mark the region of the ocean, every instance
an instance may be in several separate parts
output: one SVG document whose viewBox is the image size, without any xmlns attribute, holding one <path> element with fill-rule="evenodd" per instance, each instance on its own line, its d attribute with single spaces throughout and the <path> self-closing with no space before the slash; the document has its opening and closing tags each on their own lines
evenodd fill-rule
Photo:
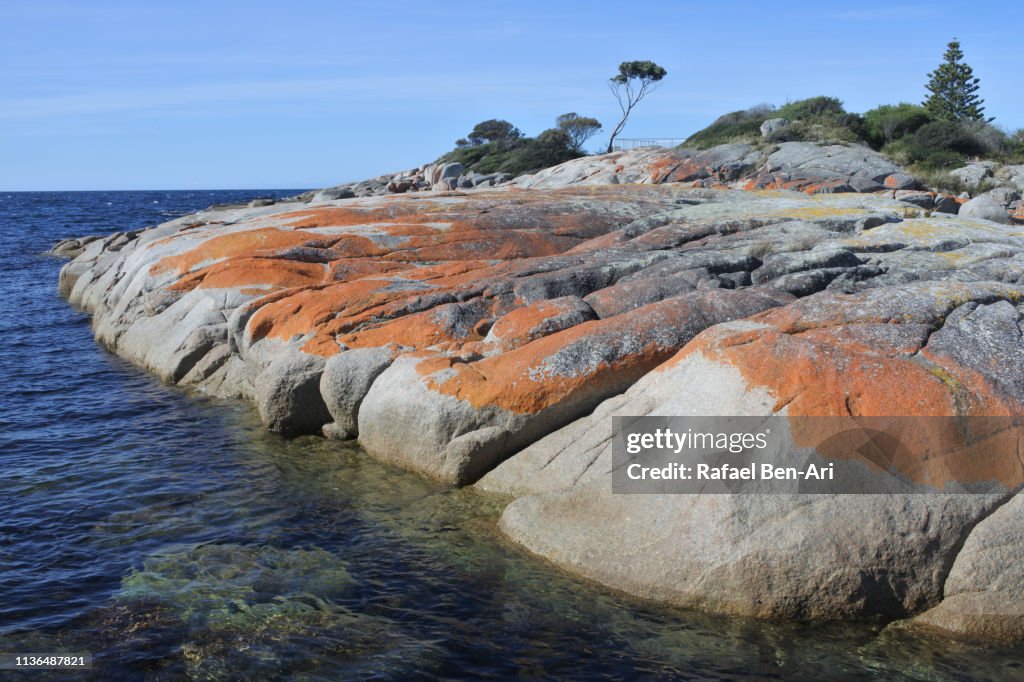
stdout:
<svg viewBox="0 0 1024 682">
<path fill-rule="evenodd" d="M 169 387 L 93 342 L 88 316 L 69 307 L 56 293 L 60 261 L 44 254 L 56 239 L 146 227 L 212 204 L 299 193 L 294 190 L 0 193 L 0 234 L 2 241 L 0 387 L 0 654 L 67 652 L 92 655 L 93 668 L 74 672 L 0 671 L 0 679 L 176 680 L 181 679 L 610 679 L 634 678 L 896 680 L 1023 679 L 1020 651 L 907 637 L 874 623 L 835 625 L 760 622 L 660 608 L 568 576 L 511 546 L 495 529 L 503 502 L 469 490 L 454 490 L 378 463 L 352 446 L 309 436 L 290 440 L 265 432 L 251 406 Z"/>
</svg>

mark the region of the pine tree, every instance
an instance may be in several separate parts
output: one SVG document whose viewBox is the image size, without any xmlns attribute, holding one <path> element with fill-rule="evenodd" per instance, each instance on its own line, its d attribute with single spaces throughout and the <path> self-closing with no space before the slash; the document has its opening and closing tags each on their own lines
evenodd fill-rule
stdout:
<svg viewBox="0 0 1024 682">
<path fill-rule="evenodd" d="M 962 61 L 964 55 L 960 47 L 960 43 L 955 39 L 948 44 L 944 57 L 944 62 L 928 75 L 929 79 L 926 87 L 930 94 L 923 104 L 934 120 L 975 121 L 983 120 L 984 102 L 976 93 L 979 88 L 980 78 L 974 77 L 972 68 Z"/>
</svg>

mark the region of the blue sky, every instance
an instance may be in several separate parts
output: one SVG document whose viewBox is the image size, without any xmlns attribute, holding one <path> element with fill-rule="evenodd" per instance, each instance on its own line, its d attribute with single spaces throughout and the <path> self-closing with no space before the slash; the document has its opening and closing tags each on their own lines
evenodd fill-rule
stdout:
<svg viewBox="0 0 1024 682">
<path fill-rule="evenodd" d="M 799 2 L 624 2 L 533 0 L 322 2 L 202 2 L 0 1 L 0 190 L 319 187 L 412 167 L 438 157 L 482 119 L 505 117 L 531 136 L 552 125 L 555 116 L 570 111 L 597 117 L 610 131 L 618 109 L 605 84 L 622 60 L 652 59 L 669 71 L 660 88 L 636 109 L 623 137 L 685 137 L 725 112 L 764 102 L 776 103 L 821 94 L 838 96 L 855 112 L 883 103 L 922 100 L 927 72 L 939 63 L 947 42 L 956 35 L 981 82 L 987 113 L 1008 129 L 1024 127 L 1022 12 L 1017 2 Z"/>
</svg>

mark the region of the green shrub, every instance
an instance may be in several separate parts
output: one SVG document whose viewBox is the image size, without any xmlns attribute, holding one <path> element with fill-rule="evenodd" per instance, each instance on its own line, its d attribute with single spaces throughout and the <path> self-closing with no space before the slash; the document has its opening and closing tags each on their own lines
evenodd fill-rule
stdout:
<svg viewBox="0 0 1024 682">
<path fill-rule="evenodd" d="M 572 139 L 565 131 L 557 129 L 547 129 L 535 138 L 528 138 L 508 154 L 498 166 L 496 170 L 512 174 L 514 176 L 550 167 L 581 156 L 581 154 L 573 149 Z"/>
<path fill-rule="evenodd" d="M 503 121 L 491 120 L 477 125 L 467 140 L 459 140 L 455 149 L 440 157 L 437 162 L 459 162 L 469 171 L 485 174 L 497 172 L 505 172 L 515 175 L 537 171 L 582 156 L 581 152 L 574 149 L 572 136 L 564 130 L 554 129 L 546 130 L 536 138 L 523 137 L 517 129 Z"/>
<path fill-rule="evenodd" d="M 926 153 L 920 158 L 914 160 L 925 167 L 935 168 L 937 169 L 944 168 L 950 168 L 962 165 L 966 159 L 963 155 L 951 150 L 934 150 Z"/>
<path fill-rule="evenodd" d="M 1006 156 L 1008 162 L 1017 164 L 1024 163 L 1024 129 L 1020 129 L 1008 136 L 1008 147 Z"/>
<path fill-rule="evenodd" d="M 790 124 L 768 136 L 767 142 L 802 141 L 825 143 L 843 143 L 863 141 L 866 136 L 863 118 L 857 114 L 846 112 L 838 98 L 825 96 L 818 96 L 788 103 L 779 109 L 764 105 L 730 113 L 720 117 L 709 126 L 690 137 L 683 145 L 701 148 L 706 148 L 730 142 L 746 142 L 755 143 L 761 140 L 760 127 L 763 122 L 771 118 L 786 118 Z"/>
<path fill-rule="evenodd" d="M 1013 146 L 1013 140 L 1008 133 L 986 121 L 971 121 L 963 124 L 968 132 L 973 136 L 981 148 L 980 154 L 996 159 L 1005 160 L 1012 156 Z"/>
<path fill-rule="evenodd" d="M 984 146 L 968 126 L 952 121 L 934 121 L 923 126 L 915 132 L 912 138 L 913 143 L 928 149 L 943 150 L 949 150 L 965 155 L 976 155 L 985 152 Z"/>
<path fill-rule="evenodd" d="M 846 112 L 839 98 L 824 96 L 819 96 L 787 103 L 779 109 L 775 115 L 804 125 L 801 140 L 824 143 L 845 142 L 858 142 L 866 139 L 864 120 L 859 114 Z"/>
<path fill-rule="evenodd" d="M 907 135 L 915 132 L 931 120 L 924 107 L 904 102 L 896 105 L 882 105 L 864 113 L 863 117 L 864 125 L 864 131 L 867 141 L 877 148 L 893 142 Z"/>
<path fill-rule="evenodd" d="M 972 130 L 970 126 L 954 121 L 941 120 L 927 123 L 912 134 L 906 136 L 887 146 L 883 150 L 900 163 L 916 165 L 924 169 L 935 169 L 950 168 L 964 163 L 967 157 L 985 154 L 985 145 Z"/>
<path fill-rule="evenodd" d="M 496 150 L 496 146 L 492 144 L 485 144 L 474 146 L 461 146 L 441 157 L 438 161 L 445 162 L 459 162 L 468 168 L 477 164 L 483 159 Z"/>
<path fill-rule="evenodd" d="M 860 141 L 858 134 L 851 128 L 841 123 L 826 122 L 822 123 L 811 123 L 804 121 L 795 121 L 771 133 L 766 137 L 767 141 L 773 143 L 795 141 L 804 141 L 825 144 L 837 144 L 852 143 Z"/>
<path fill-rule="evenodd" d="M 920 165 L 914 165 L 909 168 L 915 177 L 925 186 L 940 192 L 956 195 L 966 193 L 973 197 L 995 188 L 997 184 L 990 180 L 983 180 L 977 185 L 969 185 L 959 178 L 950 174 L 949 169 L 941 169 L 931 168 Z"/>
<path fill-rule="evenodd" d="M 774 115 L 791 120 L 805 120 L 846 114 L 841 100 L 835 97 L 823 96 L 818 96 L 810 98 L 789 102 L 778 109 Z"/>
<path fill-rule="evenodd" d="M 760 126 L 766 119 L 774 117 L 774 109 L 767 105 L 761 105 L 744 110 L 731 112 L 719 117 L 711 125 L 689 137 L 682 145 L 704 149 L 723 144 L 740 141 L 747 142 L 753 142 L 760 138 Z"/>
</svg>

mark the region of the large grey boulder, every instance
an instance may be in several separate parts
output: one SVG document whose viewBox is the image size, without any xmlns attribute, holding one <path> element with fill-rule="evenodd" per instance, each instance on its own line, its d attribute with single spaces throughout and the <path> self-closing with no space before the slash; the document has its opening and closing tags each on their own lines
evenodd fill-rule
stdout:
<svg viewBox="0 0 1024 682">
<path fill-rule="evenodd" d="M 992 164 L 975 163 L 950 171 L 950 175 L 962 182 L 966 187 L 977 187 L 986 179 L 991 178 L 993 174 Z"/>
<path fill-rule="evenodd" d="M 966 217 L 985 220 L 1003 224 L 1010 224 L 1012 221 L 1005 207 L 996 202 L 991 196 L 983 195 L 970 200 L 961 206 L 958 214 L 962 217 Z"/>
<path fill-rule="evenodd" d="M 426 178 L 435 189 L 455 189 L 458 185 L 458 179 L 465 169 L 461 163 L 455 162 L 450 162 L 437 165 L 432 170 L 431 174 Z"/>
<path fill-rule="evenodd" d="M 500 519 L 500 527 L 513 540 L 567 570 L 637 596 L 687 607 L 748 616 L 826 619 L 902 616 L 934 605 L 941 599 L 945 569 L 957 552 L 967 530 L 999 502 L 991 496 L 823 495 L 615 495 L 608 480 L 598 480 L 564 492 L 526 496 L 511 502 Z"/>
<path fill-rule="evenodd" d="M 893 189 L 898 191 L 913 190 L 917 189 L 919 184 L 916 178 L 910 174 L 897 172 L 890 175 L 884 180 L 884 186 L 888 189 Z"/>
<path fill-rule="evenodd" d="M 765 170 L 771 173 L 779 172 L 818 178 L 859 177 L 881 182 L 894 173 L 899 173 L 903 170 L 878 153 L 866 147 L 858 145 L 822 145 L 806 142 L 786 142 L 778 145 L 777 149 L 767 157 Z"/>
<path fill-rule="evenodd" d="M 763 122 L 760 127 L 760 132 L 763 137 L 767 137 L 773 133 L 783 128 L 789 124 L 789 120 L 779 117 L 769 119 Z"/>
<path fill-rule="evenodd" d="M 934 202 L 934 211 L 938 213 L 943 213 L 955 215 L 959 213 L 961 205 L 955 198 L 949 195 L 936 195 Z"/>
<path fill-rule="evenodd" d="M 431 391 L 419 366 L 424 358 L 409 354 L 399 357 L 375 379 L 359 407 L 358 418 L 360 441 L 367 451 L 378 458 L 425 475 L 457 484 L 464 484 L 474 481 L 499 462 L 510 434 L 523 445 L 534 435 L 524 431 L 526 418 L 497 406 L 479 410 L 469 402 Z"/>
<path fill-rule="evenodd" d="M 319 432 L 322 426 L 332 419 L 320 392 L 320 380 L 325 364 L 324 358 L 288 349 L 282 349 L 279 356 L 271 362 L 255 381 L 255 399 L 261 419 L 269 430 L 291 435 Z"/>
<path fill-rule="evenodd" d="M 116 345 L 122 355 L 151 370 L 166 381 L 178 382 L 209 352 L 218 345 L 227 343 L 228 328 L 223 311 L 224 306 L 237 302 L 235 298 L 204 290 L 194 290 L 182 296 L 170 296 L 147 316 L 142 316 L 127 322 L 118 314 L 103 317 L 97 324 L 96 333 L 111 345 Z M 144 309 L 150 299 L 140 299 Z"/>
<path fill-rule="evenodd" d="M 1011 367 L 1021 353 L 1019 288 L 988 283 L 925 282 L 893 288 L 868 289 L 857 295 L 822 293 L 748 319 L 711 326 L 672 359 L 582 419 L 515 454 L 476 484 L 481 488 L 519 497 L 504 512 L 500 526 L 513 540 L 570 571 L 633 594 L 685 606 L 754 616 L 808 618 L 899 617 L 931 608 L 941 600 L 948 570 L 972 529 L 1007 498 L 1003 495 L 670 495 L 613 494 L 610 416 L 842 414 L 838 410 L 889 410 L 898 415 L 928 395 L 934 410 L 951 410 L 956 401 L 1005 400 L 1017 405 L 1024 393 Z M 1000 470 L 1022 472 L 1013 452 Z"/>
<path fill-rule="evenodd" d="M 962 637 L 987 641 L 1024 642 L 1024 495 L 1018 494 L 974 528 L 958 554 L 944 586 L 944 599 L 939 605 L 914 619 L 913 624 L 949 632 Z"/>
<path fill-rule="evenodd" d="M 327 360 L 320 381 L 320 392 L 334 421 L 324 427 L 324 433 L 330 437 L 341 439 L 354 437 L 358 432 L 358 410 L 372 383 L 393 361 L 393 352 L 387 348 L 362 348 L 344 351 L 333 356 Z"/>
<path fill-rule="evenodd" d="M 1004 172 L 1008 179 L 1009 183 L 1019 191 L 1024 193 L 1024 165 L 1004 166 Z"/>
<path fill-rule="evenodd" d="M 981 195 L 990 198 L 1002 207 L 1007 208 L 1017 201 L 1021 199 L 1021 194 L 1013 188 L 1004 186 L 995 188 Z"/>
<path fill-rule="evenodd" d="M 313 195 L 312 202 L 320 202 L 354 198 L 356 194 L 351 185 L 341 185 L 320 190 Z"/>
</svg>

